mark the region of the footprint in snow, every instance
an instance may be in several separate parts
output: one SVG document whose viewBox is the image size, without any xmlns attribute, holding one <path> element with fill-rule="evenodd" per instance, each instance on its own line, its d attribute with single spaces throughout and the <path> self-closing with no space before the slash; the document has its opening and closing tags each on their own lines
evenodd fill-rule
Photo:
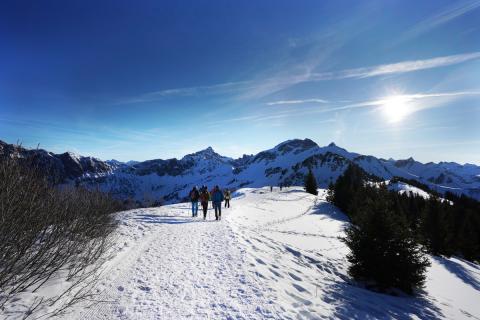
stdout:
<svg viewBox="0 0 480 320">
<path fill-rule="evenodd" d="M 269 267 L 269 271 L 277 277 L 282 278 L 283 278 L 283 276 L 274 270 L 270 268 Z"/>
<path fill-rule="evenodd" d="M 296 284 L 292 283 L 292 286 L 300 292 L 308 292 L 308 290 L 307 290 L 301 286 Z"/>
<path fill-rule="evenodd" d="M 291 278 L 297 281 L 302 281 L 302 278 L 299 277 L 294 274 L 289 272 L 290 273 L 288 273 Z"/>
</svg>

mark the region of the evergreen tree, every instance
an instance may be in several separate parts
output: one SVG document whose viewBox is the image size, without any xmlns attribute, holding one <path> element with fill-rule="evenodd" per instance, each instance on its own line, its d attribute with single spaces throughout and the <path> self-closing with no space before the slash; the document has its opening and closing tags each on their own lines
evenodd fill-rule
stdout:
<svg viewBox="0 0 480 320">
<path fill-rule="evenodd" d="M 421 218 L 420 229 L 424 244 L 432 254 L 437 255 L 444 254 L 448 256 L 452 253 L 449 243 L 451 243 L 450 235 L 448 231 L 449 227 L 448 221 L 446 217 L 444 207 L 437 197 L 432 196 L 426 203 L 426 205 L 421 213 Z"/>
<path fill-rule="evenodd" d="M 349 274 L 356 279 L 373 283 L 375 287 L 384 290 L 391 288 L 398 288 L 411 295 L 416 287 L 420 287 L 425 279 L 425 272 L 429 262 L 408 226 L 406 220 L 401 216 L 396 215 L 392 208 L 392 204 L 388 197 L 388 191 L 384 188 L 378 192 L 374 200 L 368 199 L 357 212 L 356 224 L 352 224 L 347 228 L 345 242 L 351 251 L 347 258 L 350 263 Z"/>
<path fill-rule="evenodd" d="M 305 179 L 304 187 L 306 192 L 311 193 L 309 194 L 317 195 L 318 193 L 317 186 L 317 182 L 313 173 L 311 169 L 309 169 L 309 171 Z"/>
<path fill-rule="evenodd" d="M 459 230 L 457 240 L 457 249 L 462 256 L 466 259 L 472 261 L 476 261 L 480 262 L 480 220 L 478 216 L 478 212 L 474 213 L 473 211 L 467 210 L 464 214 L 465 216 Z"/>
<path fill-rule="evenodd" d="M 385 184 L 379 182 L 380 178 L 369 175 L 357 165 L 351 163 L 345 171 L 329 189 L 327 195 L 327 200 L 332 203 L 348 215 L 353 225 L 350 232 L 355 232 L 355 228 L 363 227 L 371 209 L 378 202 L 386 201 L 388 209 L 395 220 L 401 220 L 404 228 L 409 234 L 412 243 L 423 244 L 429 253 L 436 255 L 457 255 L 474 262 L 480 262 L 480 202 L 466 196 L 448 192 L 441 196 L 448 201 L 440 199 L 439 194 L 426 186 L 414 180 L 393 177 L 391 183 L 401 181 L 418 187 L 430 193 L 431 197 L 426 199 L 411 192 L 400 194 L 395 191 L 388 191 Z M 368 244 L 367 249 L 372 245 Z"/>
</svg>

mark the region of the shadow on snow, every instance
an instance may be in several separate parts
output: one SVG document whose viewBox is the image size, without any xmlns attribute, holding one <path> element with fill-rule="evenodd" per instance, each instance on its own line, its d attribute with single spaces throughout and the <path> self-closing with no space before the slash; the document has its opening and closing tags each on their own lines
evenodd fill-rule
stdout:
<svg viewBox="0 0 480 320">
<path fill-rule="evenodd" d="M 435 256 L 431 258 L 443 266 L 451 273 L 457 277 L 461 280 L 466 284 L 469 285 L 476 290 L 480 292 L 480 283 L 477 279 L 473 273 L 475 272 L 470 271 L 463 266 L 458 262 L 453 260 L 441 257 L 435 257 Z M 480 276 L 480 270 L 479 266 L 465 260 L 459 258 L 455 258 L 464 263 L 475 269 L 477 274 L 477 277 Z"/>
<path fill-rule="evenodd" d="M 355 285 L 344 282 L 342 283 L 336 283 L 330 286 L 322 298 L 324 301 L 335 306 L 333 318 L 346 319 L 365 319 L 369 318 L 382 319 L 411 319 L 413 314 L 422 319 L 436 319 L 445 317 L 439 308 L 422 296 L 413 297 L 403 296 L 392 296 L 385 294 L 374 292 Z"/>
<path fill-rule="evenodd" d="M 218 222 L 215 220 L 203 220 L 200 216 L 196 218 L 181 216 L 172 216 L 164 215 L 164 216 L 149 214 L 139 214 L 132 218 L 141 222 L 147 223 L 158 224 L 176 224 L 193 223 Z"/>
<path fill-rule="evenodd" d="M 310 214 L 319 214 L 324 215 L 334 220 L 340 221 L 342 222 L 349 223 L 350 221 L 347 215 L 346 215 L 339 209 L 335 206 L 325 201 L 323 201 L 315 205 L 314 210 L 315 211 Z"/>
</svg>

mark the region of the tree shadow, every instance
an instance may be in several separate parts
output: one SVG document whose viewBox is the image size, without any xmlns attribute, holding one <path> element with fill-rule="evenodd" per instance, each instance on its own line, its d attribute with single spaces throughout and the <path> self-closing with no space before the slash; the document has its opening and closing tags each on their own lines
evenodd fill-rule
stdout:
<svg viewBox="0 0 480 320">
<path fill-rule="evenodd" d="M 326 302 L 335 306 L 334 311 L 333 318 L 338 319 L 412 319 L 413 315 L 421 319 L 433 319 L 444 318 L 442 311 L 423 295 L 413 297 L 407 296 L 393 296 L 369 290 L 346 282 L 332 284 L 326 291 L 322 299 Z"/>
<path fill-rule="evenodd" d="M 451 273 L 461 280 L 466 284 L 469 285 L 476 290 L 480 292 L 480 280 L 479 282 L 480 274 L 480 266 L 474 264 L 465 260 L 455 257 L 459 261 L 468 265 L 478 272 L 474 272 L 470 271 L 463 266 L 458 262 L 454 261 L 451 259 L 440 257 L 432 257 L 432 259 L 439 263 L 439 264 L 443 266 Z M 475 273 L 477 273 L 477 277 L 475 277 Z"/>
<path fill-rule="evenodd" d="M 310 214 L 319 214 L 324 215 L 334 220 L 335 220 L 348 223 L 351 221 L 350 220 L 347 215 L 346 215 L 339 209 L 335 206 L 326 201 L 322 201 L 322 202 L 316 204 L 314 208 L 313 207 L 314 211 Z"/>
</svg>

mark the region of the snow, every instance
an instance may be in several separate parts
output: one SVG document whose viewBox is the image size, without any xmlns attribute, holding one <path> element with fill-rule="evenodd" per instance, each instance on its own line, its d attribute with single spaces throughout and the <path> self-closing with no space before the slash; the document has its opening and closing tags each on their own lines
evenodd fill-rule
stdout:
<svg viewBox="0 0 480 320">
<path fill-rule="evenodd" d="M 209 208 L 209 219 L 192 218 L 189 203 L 183 203 L 154 208 L 125 211 L 118 214 L 119 224 L 111 257 L 93 291 L 100 293 L 98 298 L 108 302 L 92 306 L 82 305 L 75 307 L 66 319 L 320 319 L 329 318 L 352 319 L 376 318 L 415 319 L 480 319 L 480 266 L 455 258 L 431 257 L 432 265 L 428 270 L 426 286 L 417 297 L 392 296 L 366 290 L 348 276 L 347 248 L 340 238 L 344 236 L 344 229 L 349 223 L 347 217 L 335 207 L 325 201 L 325 190 L 321 190 L 318 197 L 306 193 L 300 188 L 291 188 L 270 192 L 269 188 L 245 188 L 235 192 L 231 209 L 223 209 L 223 218 L 219 222 L 212 220 L 213 214 Z"/>
<path fill-rule="evenodd" d="M 415 196 L 416 195 L 423 197 L 425 199 L 429 199 L 431 195 L 427 192 L 419 188 L 400 181 L 398 182 L 392 183 L 388 183 L 388 186 L 390 190 L 392 190 L 396 191 L 400 194 L 405 194 L 409 195 L 411 191 Z"/>
</svg>

